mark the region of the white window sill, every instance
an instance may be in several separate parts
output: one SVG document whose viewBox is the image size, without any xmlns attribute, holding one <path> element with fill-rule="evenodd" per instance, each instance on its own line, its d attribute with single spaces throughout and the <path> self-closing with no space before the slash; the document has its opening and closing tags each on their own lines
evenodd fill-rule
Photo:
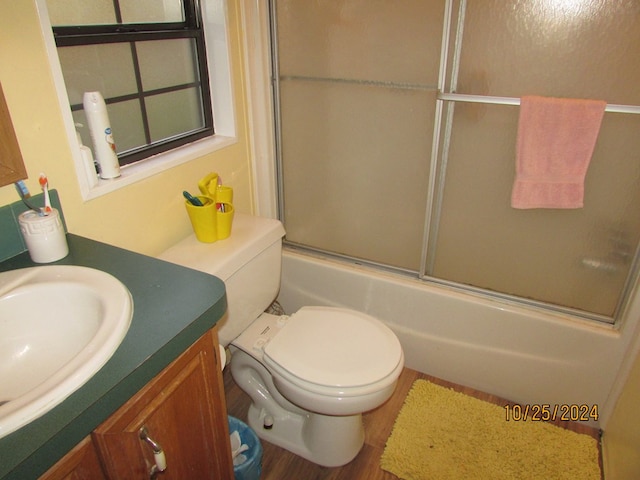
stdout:
<svg viewBox="0 0 640 480">
<path fill-rule="evenodd" d="M 91 187 L 85 182 L 80 181 L 82 196 L 85 201 L 93 199 L 130 185 L 177 166 L 237 143 L 237 137 L 216 135 L 212 137 L 200 140 L 175 149 L 171 151 L 162 153 L 136 163 L 122 167 L 120 176 L 110 180 L 99 179 L 96 186 Z M 76 162 L 77 173 L 79 178 L 84 175 L 84 167 L 81 162 L 79 149 L 74 154 L 75 159 L 80 161 L 80 163 Z"/>
</svg>

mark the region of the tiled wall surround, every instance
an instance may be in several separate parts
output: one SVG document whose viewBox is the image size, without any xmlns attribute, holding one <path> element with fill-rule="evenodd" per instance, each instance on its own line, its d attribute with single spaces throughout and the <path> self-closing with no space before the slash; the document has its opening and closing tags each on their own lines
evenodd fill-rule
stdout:
<svg viewBox="0 0 640 480">
<path fill-rule="evenodd" d="M 23 239 L 18 222 L 18 216 L 28 209 L 22 201 L 19 200 L 11 204 L 0 206 L 0 261 L 3 261 L 27 250 L 26 246 Z M 49 190 L 51 205 L 59 211 L 65 230 L 67 230 L 58 194 L 56 190 Z M 44 205 L 43 193 L 37 195 L 33 195 L 30 199 L 35 206 Z"/>
</svg>

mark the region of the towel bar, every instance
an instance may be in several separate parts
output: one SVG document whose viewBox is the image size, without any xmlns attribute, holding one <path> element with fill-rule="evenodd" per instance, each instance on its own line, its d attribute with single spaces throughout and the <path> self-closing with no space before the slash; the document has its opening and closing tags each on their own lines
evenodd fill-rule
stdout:
<svg viewBox="0 0 640 480">
<path fill-rule="evenodd" d="M 520 105 L 520 98 L 514 97 L 508 97 L 488 96 L 453 93 L 443 93 L 441 92 L 437 95 L 439 100 L 490 104 L 507 105 Z M 608 104 L 604 112 L 617 113 L 640 114 L 640 106 L 628 105 Z"/>
</svg>

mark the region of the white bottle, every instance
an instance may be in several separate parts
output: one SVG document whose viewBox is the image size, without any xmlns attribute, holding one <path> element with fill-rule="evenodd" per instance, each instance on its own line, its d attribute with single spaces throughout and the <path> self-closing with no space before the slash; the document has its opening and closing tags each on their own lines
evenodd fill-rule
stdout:
<svg viewBox="0 0 640 480">
<path fill-rule="evenodd" d="M 84 145 L 81 138 L 80 134 L 77 130 L 76 133 L 77 139 L 81 154 L 83 166 L 85 170 L 88 181 L 89 186 L 92 187 L 96 186 L 98 183 L 98 175 L 91 150 L 90 148 Z"/>
<path fill-rule="evenodd" d="M 110 179 L 120 176 L 120 168 L 116 152 L 115 144 L 107 111 L 105 102 L 100 92 L 84 92 L 83 103 L 96 158 L 100 168 L 100 177 L 104 179 Z"/>
</svg>

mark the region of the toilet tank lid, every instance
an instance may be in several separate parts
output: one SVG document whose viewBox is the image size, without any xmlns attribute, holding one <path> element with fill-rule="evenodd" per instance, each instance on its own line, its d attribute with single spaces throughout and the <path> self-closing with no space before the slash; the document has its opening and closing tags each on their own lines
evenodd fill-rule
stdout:
<svg viewBox="0 0 640 480">
<path fill-rule="evenodd" d="M 224 281 L 229 279 L 233 274 L 249 261 L 275 243 L 280 241 L 285 233 L 282 223 L 278 220 L 239 213 L 235 212 L 231 233 L 227 239 L 217 241 L 213 243 L 204 243 L 197 240 L 194 233 L 187 237 L 160 254 L 158 258 L 174 263 L 217 276 Z"/>
</svg>

